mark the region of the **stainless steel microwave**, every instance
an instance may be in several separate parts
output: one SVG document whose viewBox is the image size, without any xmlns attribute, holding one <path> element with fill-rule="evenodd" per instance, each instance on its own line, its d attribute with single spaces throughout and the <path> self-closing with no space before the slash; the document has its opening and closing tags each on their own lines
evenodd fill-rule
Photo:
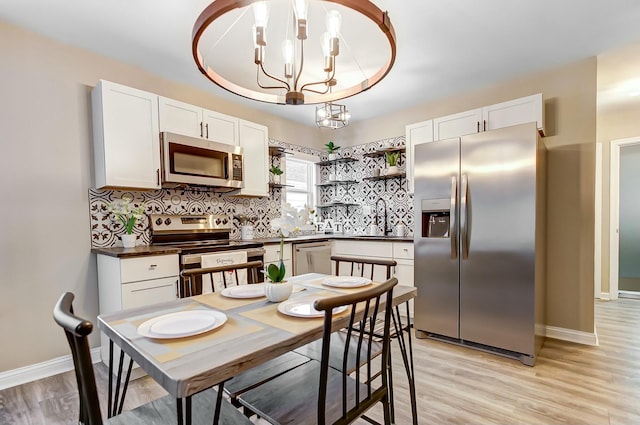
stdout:
<svg viewBox="0 0 640 425">
<path fill-rule="evenodd" d="M 231 190 L 243 188 L 243 153 L 241 147 L 162 131 L 161 136 L 162 182 L 162 187 L 176 187 L 184 184 L 216 187 Z"/>
</svg>

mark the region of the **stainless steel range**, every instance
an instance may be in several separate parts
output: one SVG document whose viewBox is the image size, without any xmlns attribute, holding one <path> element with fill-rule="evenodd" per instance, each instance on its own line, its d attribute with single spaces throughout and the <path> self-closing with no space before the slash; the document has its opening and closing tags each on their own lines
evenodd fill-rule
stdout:
<svg viewBox="0 0 640 425">
<path fill-rule="evenodd" d="M 244 258 L 245 252 L 247 261 L 263 261 L 265 251 L 261 242 L 255 242 L 229 239 L 233 224 L 232 219 L 225 215 L 217 215 L 211 214 L 193 215 L 150 214 L 151 244 L 157 246 L 168 245 L 181 249 L 180 260 L 180 270 L 208 267 L 206 262 L 216 254 L 225 253 L 229 257 L 234 255 L 238 258 Z M 179 292 L 181 297 L 186 297 L 185 282 L 181 283 Z M 196 282 L 196 292 L 202 292 L 202 282 Z M 259 281 L 263 281 L 263 276 L 259 275 Z"/>
</svg>

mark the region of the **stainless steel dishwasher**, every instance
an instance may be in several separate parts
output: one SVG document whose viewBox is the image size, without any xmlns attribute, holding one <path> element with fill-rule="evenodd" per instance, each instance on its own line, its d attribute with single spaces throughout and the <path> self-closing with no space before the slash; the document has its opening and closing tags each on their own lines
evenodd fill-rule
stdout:
<svg viewBox="0 0 640 425">
<path fill-rule="evenodd" d="M 298 275 L 308 273 L 316 273 L 331 274 L 332 270 L 330 256 L 331 258 L 331 241 L 318 241 L 303 243 L 297 243 L 293 244 L 294 257 L 293 262 L 293 269 L 294 275 Z"/>
</svg>

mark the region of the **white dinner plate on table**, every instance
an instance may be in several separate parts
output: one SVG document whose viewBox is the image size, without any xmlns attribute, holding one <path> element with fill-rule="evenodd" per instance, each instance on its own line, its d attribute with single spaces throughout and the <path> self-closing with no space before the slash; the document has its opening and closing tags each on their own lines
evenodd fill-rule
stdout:
<svg viewBox="0 0 640 425">
<path fill-rule="evenodd" d="M 304 298 L 290 299 L 283 302 L 278 305 L 278 311 L 286 315 L 297 317 L 309 318 L 324 317 L 324 311 L 319 311 L 314 308 L 314 302 L 319 298 L 313 297 L 302 297 Z M 348 306 L 341 306 L 333 309 L 333 314 L 337 314 L 346 310 Z"/>
<path fill-rule="evenodd" d="M 221 326 L 226 322 L 227 317 L 224 313 L 212 310 L 191 310 L 167 314 L 150 319 L 141 324 L 138 328 L 138 334 L 150 338 L 163 339 L 178 338 L 196 335 L 202 333 L 212 330 Z"/>
<path fill-rule="evenodd" d="M 364 277 L 352 276 L 336 276 L 334 277 L 329 277 L 322 280 L 322 284 L 328 286 L 332 287 L 345 288 L 354 288 L 366 286 L 371 284 L 372 280 Z"/>
<path fill-rule="evenodd" d="M 226 288 L 221 291 L 221 295 L 226 297 L 233 298 L 257 298 L 265 296 L 265 284 L 248 284 L 244 285 L 232 286 Z"/>
</svg>

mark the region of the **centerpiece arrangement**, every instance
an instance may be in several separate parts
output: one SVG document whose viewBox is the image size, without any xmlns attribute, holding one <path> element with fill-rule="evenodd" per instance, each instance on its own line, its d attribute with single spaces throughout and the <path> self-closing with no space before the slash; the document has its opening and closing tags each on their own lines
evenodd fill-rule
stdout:
<svg viewBox="0 0 640 425">
<path fill-rule="evenodd" d="M 109 212 L 113 214 L 122 225 L 125 231 L 121 236 L 123 247 L 128 248 L 135 247 L 137 235 L 133 234 L 133 230 L 137 220 L 143 218 L 146 206 L 143 202 L 137 206 L 132 204 L 132 199 L 128 198 L 124 198 L 118 202 L 111 202 L 109 205 Z"/>
<path fill-rule="evenodd" d="M 271 264 L 266 268 L 265 273 L 268 280 L 265 285 L 265 291 L 268 301 L 277 302 L 285 300 L 290 296 L 293 288 L 291 282 L 284 281 L 286 274 L 286 269 L 283 258 L 284 238 L 295 234 L 300 231 L 313 230 L 314 226 L 309 222 L 310 218 L 310 209 L 306 207 L 299 211 L 293 208 L 290 204 L 286 203 L 281 206 L 282 213 L 280 217 L 271 220 L 271 226 L 274 231 L 279 232 L 280 240 L 279 260 L 277 264 Z"/>
</svg>

